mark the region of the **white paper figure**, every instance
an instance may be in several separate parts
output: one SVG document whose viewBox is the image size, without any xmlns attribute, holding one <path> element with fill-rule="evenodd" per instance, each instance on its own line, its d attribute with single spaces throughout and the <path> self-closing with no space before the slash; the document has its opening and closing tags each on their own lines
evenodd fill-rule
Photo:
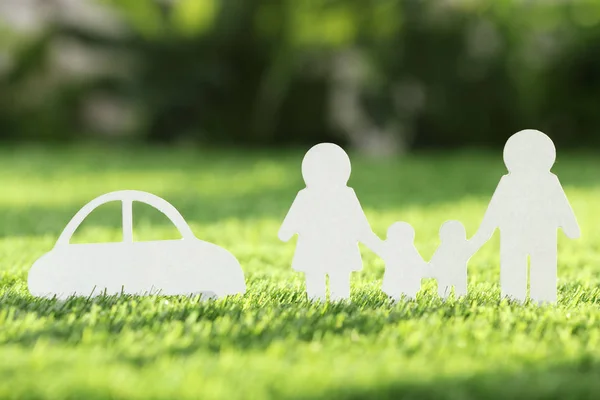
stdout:
<svg viewBox="0 0 600 400">
<path fill-rule="evenodd" d="M 388 230 L 386 240 L 378 247 L 377 252 L 385 263 L 385 269 L 382 286 L 382 290 L 389 296 L 397 300 L 403 296 L 409 299 L 415 299 L 417 294 L 421 288 L 421 280 L 425 275 L 427 271 L 427 265 L 419 253 L 414 244 L 415 232 L 412 226 L 405 222 L 395 222 Z"/>
<path fill-rule="evenodd" d="M 528 257 L 530 262 L 530 298 L 538 302 L 555 302 L 557 295 L 557 229 L 561 227 L 569 238 L 574 239 L 580 237 L 580 231 L 574 214 L 558 179 L 550 170 L 555 161 L 556 151 L 553 143 L 549 137 L 536 130 L 523 130 L 513 135 L 506 144 L 504 151 L 504 160 L 509 173 L 502 178 L 491 200 L 477 236 L 484 240 L 489 239 L 497 227 L 501 233 L 501 282 L 502 296 L 521 301 L 526 300 Z"/>
<path fill-rule="evenodd" d="M 244 274 L 239 263 L 233 255 L 221 247 L 197 239 L 179 212 L 168 202 L 150 193 L 126 190 L 109 193 L 95 199 L 83 207 L 69 222 L 52 250 L 37 260 L 29 272 L 28 284 L 31 294 L 38 297 L 56 297 L 62 299 L 71 296 L 89 296 L 127 294 L 141 295 L 158 293 L 165 295 L 211 294 L 217 297 L 246 293 Z M 116 243 L 70 244 L 71 237 L 82 222 L 96 207 L 111 201 L 122 201 L 123 241 Z M 158 241 L 134 242 L 132 231 L 132 201 L 145 203 L 164 213 L 181 233 L 183 239 Z"/>
<path fill-rule="evenodd" d="M 467 267 L 469 259 L 476 253 L 483 243 L 481 240 L 474 239 L 468 240 L 466 237 L 466 231 L 462 223 L 458 221 L 447 221 L 442 226 L 439 233 L 440 239 L 440 244 L 429 263 L 430 275 L 436 279 L 438 284 L 438 292 L 439 296 L 445 299 L 450 295 L 451 289 L 454 286 L 456 298 L 467 294 Z"/>
<path fill-rule="evenodd" d="M 356 195 L 353 189 L 346 186 L 351 172 L 351 165 L 348 156 L 341 147 L 330 143 L 322 143 L 311 148 L 306 154 L 302 163 L 302 174 L 307 187 L 298 193 L 279 231 L 279 239 L 285 242 L 289 241 L 294 234 L 298 234 L 298 241 L 292 265 L 293 269 L 305 273 L 307 294 L 310 300 L 326 300 L 326 277 L 329 276 L 331 301 L 350 299 L 350 272 L 362 270 L 362 261 L 358 243 L 375 245 L 379 239 L 372 231 Z"/>
</svg>

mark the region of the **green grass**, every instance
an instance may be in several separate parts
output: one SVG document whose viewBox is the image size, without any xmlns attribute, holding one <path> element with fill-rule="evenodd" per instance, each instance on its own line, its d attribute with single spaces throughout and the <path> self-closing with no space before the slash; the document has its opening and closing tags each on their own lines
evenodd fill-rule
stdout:
<svg viewBox="0 0 600 400">
<path fill-rule="evenodd" d="M 499 302 L 498 235 L 480 251 L 469 264 L 469 297 L 444 303 L 435 297 L 435 284 L 427 281 L 418 301 L 390 304 L 379 290 L 384 263 L 364 248 L 365 269 L 353 276 L 351 304 L 310 304 L 303 299 L 303 278 L 289 268 L 295 244 L 278 242 L 277 231 L 297 191 L 303 187 L 300 172 L 301 152 L 267 153 L 145 149 L 88 148 L 53 150 L 18 148 L 0 150 L 0 363 L 0 398 L 111 399 L 357 399 L 361 398 L 422 399 L 597 399 L 600 387 L 600 159 L 588 154 L 560 154 L 556 170 L 578 215 L 583 237 L 573 242 L 560 235 L 559 302 L 557 306 L 540 307 Z M 219 244 L 236 254 L 246 272 L 248 288 L 247 296 L 211 302 L 179 297 L 73 299 L 66 302 L 36 300 L 28 294 L 26 283 L 27 270 L 38 257 L 50 250 L 64 226 L 80 207 L 100 194 L 117 189 L 142 189 L 164 197 L 180 210 L 198 237 Z M 504 170 L 500 152 L 413 156 L 395 160 L 371 160 L 354 157 L 352 182 L 375 231 L 382 237 L 390 224 L 398 219 L 412 223 L 417 231 L 416 245 L 427 260 L 438 245 L 437 230 L 446 219 L 461 219 L 471 235 L 477 228 L 488 200 Z M 77 235 L 76 241 L 119 240 L 119 208 L 108 205 L 95 211 Z M 171 238 L 175 232 L 159 215 L 141 207 L 135 209 L 136 235 L 141 240 Z"/>
</svg>

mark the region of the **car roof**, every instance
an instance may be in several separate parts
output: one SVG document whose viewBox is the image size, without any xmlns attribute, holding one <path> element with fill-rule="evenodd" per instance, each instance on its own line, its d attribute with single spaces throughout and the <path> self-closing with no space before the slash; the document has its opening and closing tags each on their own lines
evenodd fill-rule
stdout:
<svg viewBox="0 0 600 400">
<path fill-rule="evenodd" d="M 122 190 L 107 193 L 95 198 L 80 209 L 66 226 L 56 243 L 58 245 L 68 244 L 72 236 L 76 230 L 89 214 L 101 205 L 115 201 L 122 201 L 124 207 L 131 207 L 131 203 L 135 201 L 147 204 L 153 207 L 164 214 L 176 227 L 180 232 L 183 238 L 195 238 L 195 237 L 189 226 L 177 209 L 168 202 L 160 197 L 147 192 L 134 190 Z"/>
</svg>

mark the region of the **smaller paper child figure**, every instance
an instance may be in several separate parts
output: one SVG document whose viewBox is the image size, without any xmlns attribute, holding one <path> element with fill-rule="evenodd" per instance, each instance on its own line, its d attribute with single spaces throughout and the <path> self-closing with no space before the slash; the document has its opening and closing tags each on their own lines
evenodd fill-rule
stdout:
<svg viewBox="0 0 600 400">
<path fill-rule="evenodd" d="M 440 245 L 434 254 L 429 264 L 432 277 L 436 278 L 438 283 L 438 293 L 441 298 L 446 299 L 450 294 L 452 287 L 454 287 L 456 297 L 465 296 L 467 293 L 467 266 L 469 260 L 483 244 L 483 240 L 479 240 L 477 237 L 470 240 L 466 239 L 466 231 L 462 223 L 458 221 L 448 221 L 442 225 L 439 232 L 440 240 Z"/>
<path fill-rule="evenodd" d="M 292 265 L 293 269 L 305 274 L 308 299 L 321 301 L 326 299 L 328 276 L 332 301 L 345 300 L 350 297 L 350 282 L 351 272 L 362 270 L 362 260 L 358 243 L 361 242 L 372 248 L 377 245 L 379 239 L 372 231 L 354 190 L 346 185 L 351 173 L 351 165 L 348 156 L 341 147 L 330 143 L 322 143 L 311 148 L 306 154 L 302 163 L 302 174 L 307 187 L 298 193 L 279 231 L 279 238 L 286 243 L 294 234 L 298 234 L 298 241 Z"/>
<path fill-rule="evenodd" d="M 412 226 L 405 222 L 395 222 L 388 230 L 386 240 L 379 244 L 377 251 L 378 255 L 385 261 L 385 269 L 382 286 L 382 290 L 389 296 L 397 300 L 404 296 L 409 299 L 415 299 L 421 287 L 421 279 L 423 278 L 427 265 L 419 253 L 414 244 L 415 232 Z"/>
</svg>

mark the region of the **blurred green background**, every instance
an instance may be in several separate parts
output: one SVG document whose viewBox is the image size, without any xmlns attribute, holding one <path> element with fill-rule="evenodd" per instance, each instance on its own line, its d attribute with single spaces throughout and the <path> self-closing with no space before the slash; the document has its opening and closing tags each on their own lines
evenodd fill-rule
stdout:
<svg viewBox="0 0 600 400">
<path fill-rule="evenodd" d="M 600 390 L 600 215 L 599 156 L 600 134 L 600 1 L 527 0 L 0 0 L 0 267 L 0 398 L 55 399 L 307 399 L 596 399 Z M 409 221 L 416 229 L 416 245 L 428 261 L 439 243 L 439 225 L 449 219 L 463 220 L 470 236 L 475 232 L 504 168 L 500 148 L 511 134 L 527 127 L 544 131 L 561 147 L 556 169 L 581 224 L 582 238 L 573 242 L 560 235 L 559 302 L 555 308 L 500 302 L 498 236 L 474 257 L 469 268 L 469 296 L 465 300 L 442 302 L 435 296 L 435 282 L 426 282 L 417 302 L 388 303 L 380 289 L 385 262 L 365 250 L 365 269 L 352 278 L 352 304 L 309 304 L 304 301 L 304 277 L 290 268 L 295 245 L 278 241 L 277 232 L 298 190 L 303 187 L 300 165 L 307 147 L 329 140 L 349 148 L 353 165 L 351 182 L 376 233 L 382 237 L 395 220 Z M 244 297 L 211 303 L 185 297 L 74 299 L 66 303 L 31 298 L 26 277 L 33 262 L 51 249 L 61 231 L 79 208 L 102 193 L 123 189 L 145 190 L 165 198 L 179 210 L 199 238 L 221 245 L 237 256 L 247 277 L 248 293 Z M 113 203 L 87 219 L 75 243 L 117 240 L 122 234 L 121 215 Z M 163 216 L 135 208 L 135 240 L 171 239 L 178 237 Z"/>
<path fill-rule="evenodd" d="M 563 147 L 600 146 L 600 1 L 451 0 L 155 0 L 0 0 L 0 139 L 7 141 L 68 141 L 72 140 L 149 141 L 186 145 L 285 146 L 331 141 L 374 153 L 398 153 L 417 148 L 479 146 L 500 146 L 512 133 L 527 128 L 541 129 Z"/>
</svg>

